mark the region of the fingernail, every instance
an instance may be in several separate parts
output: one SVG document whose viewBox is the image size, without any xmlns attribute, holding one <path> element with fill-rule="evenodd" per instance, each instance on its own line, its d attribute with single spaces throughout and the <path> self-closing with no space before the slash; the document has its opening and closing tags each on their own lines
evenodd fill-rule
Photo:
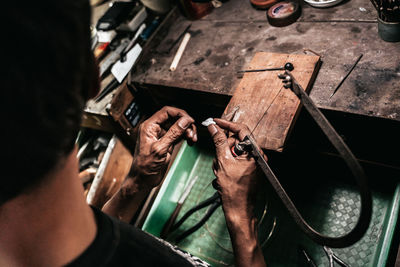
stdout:
<svg viewBox="0 0 400 267">
<path fill-rule="evenodd" d="M 218 131 L 218 130 L 214 124 L 212 124 L 208 126 L 208 129 L 211 135 L 214 136 Z"/>
<path fill-rule="evenodd" d="M 179 126 L 184 129 L 188 128 L 188 127 L 191 123 L 191 121 L 187 118 L 183 118 L 179 120 L 178 123 Z"/>
</svg>

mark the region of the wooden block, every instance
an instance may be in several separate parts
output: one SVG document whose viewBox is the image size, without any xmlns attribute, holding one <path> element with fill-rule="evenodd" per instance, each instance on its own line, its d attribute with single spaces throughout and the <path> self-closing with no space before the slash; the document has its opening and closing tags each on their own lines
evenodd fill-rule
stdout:
<svg viewBox="0 0 400 267">
<path fill-rule="evenodd" d="M 129 151 L 125 148 L 120 140 L 118 140 L 116 136 L 113 136 L 102 160 L 87 196 L 87 203 L 101 209 L 104 204 L 118 191 L 125 178 L 129 172 L 133 161 L 133 157 Z"/>
<path fill-rule="evenodd" d="M 231 100 L 226 108 L 222 117 L 230 120 L 231 115 L 235 109 L 239 108 L 236 117 L 238 122 L 246 124 L 253 133 L 254 136 L 261 148 L 281 152 L 300 109 L 300 101 L 294 93 L 289 89 L 284 89 L 282 81 L 276 76 L 285 71 L 266 71 L 262 72 L 245 73 Z M 262 52 L 258 52 L 253 58 L 250 64 L 246 69 L 256 69 L 271 68 L 283 66 L 287 62 L 291 62 L 294 66 L 293 75 L 299 83 L 306 91 L 310 90 L 319 68 L 320 62 L 320 57 L 318 56 L 287 54 L 281 54 Z"/>
</svg>

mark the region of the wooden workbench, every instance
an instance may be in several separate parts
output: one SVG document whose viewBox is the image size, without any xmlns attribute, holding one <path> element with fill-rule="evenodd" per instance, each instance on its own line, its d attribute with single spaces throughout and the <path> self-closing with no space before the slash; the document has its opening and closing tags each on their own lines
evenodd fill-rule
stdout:
<svg viewBox="0 0 400 267">
<path fill-rule="evenodd" d="M 208 117 L 214 111 L 223 110 L 240 82 L 236 72 L 247 67 L 256 52 L 262 51 L 267 52 L 303 54 L 305 49 L 310 49 L 321 55 L 322 65 L 310 93 L 311 97 L 330 119 L 335 117 L 337 112 L 344 116 L 346 120 L 336 120 L 334 125 L 359 159 L 364 159 L 363 164 L 378 162 L 382 168 L 400 170 L 399 144 L 398 140 L 400 125 L 400 43 L 389 43 L 380 39 L 377 30 L 376 12 L 371 3 L 365 0 L 348 0 L 335 7 L 323 9 L 317 9 L 303 3 L 302 15 L 297 22 L 289 26 L 280 28 L 270 26 L 266 19 L 265 11 L 256 10 L 252 8 L 248 0 L 230 0 L 207 16 L 197 21 L 189 21 L 181 15 L 177 16 L 173 24 L 160 36 L 160 40 L 142 59 L 136 70 L 132 72 L 132 80 L 137 87 L 147 90 L 151 96 L 162 104 L 178 103 L 190 111 L 196 107 L 203 108 L 204 117 Z M 190 23 L 192 36 L 175 73 L 168 70 L 178 46 L 168 54 L 164 52 Z M 334 89 L 360 54 L 364 55 L 355 69 L 333 97 L 329 98 Z M 299 144 L 306 143 L 300 138 L 307 134 L 307 150 L 312 142 L 321 143 L 321 136 L 314 136 L 308 127 L 303 127 L 303 135 L 297 133 Z M 370 178 L 386 179 L 390 175 L 382 171 L 379 176 Z M 393 176 L 399 177 L 397 171 Z M 220 109 L 212 110 L 214 106 Z"/>
<path fill-rule="evenodd" d="M 317 9 L 303 3 L 302 15 L 297 22 L 289 26 L 280 28 L 270 26 L 266 19 L 265 11 L 255 10 L 247 0 L 230 0 L 201 20 L 191 22 L 180 15 L 170 27 L 161 41 L 147 57 L 143 58 L 142 63 L 133 75 L 133 80 L 137 85 L 152 89 L 154 95 L 166 96 L 171 89 L 170 97 L 174 97 L 172 91 L 179 89 L 179 97 L 183 96 L 182 91 L 188 93 L 199 92 L 214 95 L 206 99 L 210 104 L 223 105 L 219 100 L 232 95 L 240 80 L 235 71 L 246 68 L 256 51 L 303 54 L 306 48 L 321 54 L 323 63 L 310 94 L 320 108 L 400 121 L 400 43 L 388 43 L 380 39 L 377 32 L 376 12 L 371 3 L 364 0 L 355 0 L 347 1 L 335 7 L 323 9 Z M 177 46 L 168 54 L 162 53 L 190 23 L 192 35 L 176 71 L 170 73 L 169 68 L 176 50 Z M 361 53 L 365 54 L 356 68 L 333 97 L 329 97 L 340 80 Z"/>
</svg>

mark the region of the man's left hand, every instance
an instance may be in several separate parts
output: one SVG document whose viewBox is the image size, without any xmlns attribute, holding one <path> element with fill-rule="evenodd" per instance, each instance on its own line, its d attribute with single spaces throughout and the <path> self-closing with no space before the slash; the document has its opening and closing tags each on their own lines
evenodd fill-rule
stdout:
<svg viewBox="0 0 400 267">
<path fill-rule="evenodd" d="M 140 128 L 134 156 L 134 160 L 131 171 L 129 176 L 137 177 L 141 185 L 151 188 L 159 185 L 170 160 L 174 145 L 184 138 L 190 143 L 197 142 L 197 133 L 193 118 L 188 115 L 185 111 L 177 108 L 166 106 L 156 113 L 142 124 Z"/>
</svg>

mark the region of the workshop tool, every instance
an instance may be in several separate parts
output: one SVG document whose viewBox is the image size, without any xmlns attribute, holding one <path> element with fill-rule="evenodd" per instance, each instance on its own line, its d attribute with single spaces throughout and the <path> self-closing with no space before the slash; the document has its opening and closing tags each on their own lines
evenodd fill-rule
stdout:
<svg viewBox="0 0 400 267">
<path fill-rule="evenodd" d="M 370 0 L 373 5 L 377 11 L 378 13 L 378 18 L 386 22 L 399 22 L 400 20 L 400 0 Z"/>
<path fill-rule="evenodd" d="M 277 194 L 300 229 L 311 239 L 318 244 L 336 248 L 346 247 L 351 245 L 361 239 L 367 230 L 371 221 L 372 207 L 372 200 L 366 177 L 363 169 L 353 154 L 340 136 L 310 98 L 305 91 L 288 70 L 283 74 L 277 76 L 284 81 L 284 88 L 290 88 L 299 99 L 303 105 L 339 153 L 351 171 L 355 179 L 360 190 L 361 202 L 360 216 L 356 225 L 351 231 L 343 236 L 337 237 L 330 237 L 323 235 L 312 228 L 304 219 L 284 189 L 266 161 L 261 150 L 252 136 L 252 134 L 247 135 L 242 142 L 240 142 L 232 148 L 234 155 L 240 155 L 245 152 L 249 153 L 254 157 Z"/>
<path fill-rule="evenodd" d="M 311 257 L 303 247 L 299 245 L 298 247 L 298 251 L 300 255 L 300 257 L 301 257 L 306 261 L 307 265 L 308 266 L 313 267 L 317 267 L 317 266 Z"/>
<path fill-rule="evenodd" d="M 127 61 L 126 60 L 126 55 L 130 50 L 133 46 L 137 40 L 138 38 L 146 28 L 146 24 L 144 22 L 139 28 L 135 34 L 134 36 L 129 43 L 123 50 L 121 53 L 120 58 L 121 62 Z"/>
<path fill-rule="evenodd" d="M 172 225 L 174 224 L 177 217 L 181 209 L 191 190 L 198 179 L 199 176 L 195 176 L 189 183 L 184 190 L 183 194 L 181 195 L 173 212 L 168 220 L 165 224 L 161 232 L 160 237 L 164 239 L 167 237 L 170 232 Z"/>
<path fill-rule="evenodd" d="M 212 215 L 215 211 L 221 204 L 221 200 L 220 196 L 218 192 L 215 192 L 211 197 L 203 201 L 185 213 L 181 219 L 174 225 L 172 226 L 171 231 L 171 232 L 175 230 L 185 222 L 191 215 L 197 211 L 209 206 L 209 207 L 205 215 L 193 226 L 186 230 L 178 236 L 176 237 L 175 241 L 178 243 L 185 238 L 196 231 L 203 225 L 206 223 L 206 222 Z"/>
<path fill-rule="evenodd" d="M 191 34 L 187 32 L 184 36 L 182 41 L 172 62 L 170 67 L 170 71 L 175 71 L 180 60 L 185 49 L 187 44 L 191 37 Z"/>
<path fill-rule="evenodd" d="M 124 21 L 128 16 L 131 11 L 135 6 L 135 2 L 114 2 L 112 5 L 104 14 L 98 21 L 96 25 L 96 29 L 99 30 L 105 31 L 109 31 L 114 29 Z"/>
<path fill-rule="evenodd" d="M 363 55 L 362 53 L 357 59 L 355 62 L 344 77 L 342 79 L 330 96 L 329 98 L 331 98 L 337 91 L 344 82 L 354 69 L 358 63 L 361 59 Z"/>
<path fill-rule="evenodd" d="M 157 27 L 160 23 L 160 18 L 157 16 L 146 28 L 140 35 L 140 37 L 143 41 L 147 41 L 150 37 L 153 32 L 157 29 Z"/>
<path fill-rule="evenodd" d="M 389 42 L 400 42 L 400 0 L 370 0 L 374 6 L 378 13 L 378 33 L 382 40 Z"/>
<path fill-rule="evenodd" d="M 326 254 L 328 258 L 329 262 L 329 267 L 334 267 L 334 262 L 337 262 L 340 266 L 345 267 L 349 267 L 349 265 L 347 264 L 337 256 L 334 253 L 329 247 L 323 246 L 324 251 Z"/>
<path fill-rule="evenodd" d="M 254 72 L 270 71 L 287 70 L 291 71 L 294 70 L 294 67 L 292 63 L 288 62 L 287 61 L 284 66 L 275 68 L 257 69 L 251 70 L 241 70 L 236 73 Z"/>
<path fill-rule="evenodd" d="M 136 44 L 133 48 L 129 50 L 127 54 L 126 55 L 124 63 L 120 60 L 119 60 L 112 66 L 111 71 L 111 72 L 115 78 L 116 78 L 119 83 L 122 83 L 125 78 L 132 69 L 134 65 L 140 56 L 143 49 L 139 43 L 136 43 Z"/>
<path fill-rule="evenodd" d="M 127 46 L 129 44 L 130 40 L 128 38 L 124 38 L 119 41 L 118 45 L 113 45 L 113 43 L 110 44 L 110 47 L 111 50 L 109 54 L 100 65 L 100 77 L 102 77 L 106 72 L 114 63 L 120 59 L 121 54 Z M 113 49 L 111 46 L 114 46 Z"/>
<path fill-rule="evenodd" d="M 175 46 L 183 37 L 189 30 L 191 28 L 192 24 L 189 24 L 184 30 L 178 37 L 169 47 L 169 48 L 165 50 L 164 54 L 170 54 L 171 51 Z"/>
<path fill-rule="evenodd" d="M 99 61 L 105 54 L 107 50 L 110 43 L 98 43 L 94 49 L 94 51 L 93 52 L 96 59 L 97 60 Z"/>
<path fill-rule="evenodd" d="M 94 100 L 96 104 L 97 103 L 98 103 L 103 99 L 116 88 L 118 87 L 119 83 L 115 77 L 99 94 Z"/>
</svg>

